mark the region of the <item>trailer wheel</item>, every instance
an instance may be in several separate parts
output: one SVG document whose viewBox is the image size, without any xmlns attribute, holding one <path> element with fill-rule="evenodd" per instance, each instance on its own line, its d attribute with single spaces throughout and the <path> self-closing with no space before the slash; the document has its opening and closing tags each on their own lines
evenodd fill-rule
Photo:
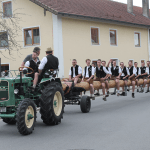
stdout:
<svg viewBox="0 0 150 150">
<path fill-rule="evenodd" d="M 18 107 L 16 116 L 17 124 L 18 132 L 19 130 L 20 134 L 25 135 L 31 134 L 34 129 L 36 118 L 36 107 L 34 101 L 30 99 L 25 99 L 23 100 L 22 100 Z"/>
<path fill-rule="evenodd" d="M 62 89 L 62 85 L 60 83 L 56 82 L 52 82 L 46 86 L 42 93 L 40 100 L 40 104 L 41 110 L 40 108 L 41 118 L 46 125 L 56 125 L 61 122 L 62 117 L 63 119 L 64 107 L 64 94 Z"/>
<path fill-rule="evenodd" d="M 81 111 L 84 113 L 88 113 L 90 111 L 91 107 L 91 101 L 89 96 L 82 96 L 80 104 Z"/>
<path fill-rule="evenodd" d="M 4 123 L 6 123 L 12 125 L 16 124 L 16 122 L 15 118 L 2 118 Z"/>
</svg>

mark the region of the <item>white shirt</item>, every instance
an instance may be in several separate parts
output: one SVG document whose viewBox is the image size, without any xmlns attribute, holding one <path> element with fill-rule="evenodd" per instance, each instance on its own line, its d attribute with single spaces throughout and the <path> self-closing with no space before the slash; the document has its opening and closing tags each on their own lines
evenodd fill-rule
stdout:
<svg viewBox="0 0 150 150">
<path fill-rule="evenodd" d="M 106 74 L 110 74 L 108 70 L 107 71 L 106 67 L 103 66 L 103 70 Z M 96 67 L 94 70 L 95 70 L 94 73 L 95 75 L 96 71 Z M 100 68 L 97 69 L 100 70 Z M 100 65 L 100 67 L 101 67 L 101 66 Z"/>
<path fill-rule="evenodd" d="M 137 67 L 136 69 L 134 66 L 133 71 L 136 77 L 137 75 Z M 141 71 L 140 66 L 138 70 L 138 75 L 141 75 Z"/>
<path fill-rule="evenodd" d="M 88 70 L 90 66 L 85 66 L 87 67 L 86 70 L 86 76 L 85 73 L 85 68 L 83 71 L 83 76 L 85 76 L 85 78 L 89 78 L 89 74 Z M 94 71 L 96 71 L 94 69 L 96 68 L 92 67 L 91 71 L 91 75 L 94 75 Z"/>
<path fill-rule="evenodd" d="M 25 67 L 29 67 L 30 65 L 30 61 L 28 61 L 25 63 Z M 36 63 L 33 59 L 32 59 L 36 64 L 40 61 L 38 59 Z M 25 68 L 22 70 L 27 70 L 29 68 Z"/>
<path fill-rule="evenodd" d="M 41 62 L 38 69 L 41 70 L 43 70 L 48 60 L 47 61 L 47 57 L 44 57 Z"/>
<path fill-rule="evenodd" d="M 109 74 L 111 74 L 112 76 L 111 69 L 109 66 L 108 69 Z"/>
<path fill-rule="evenodd" d="M 150 74 L 149 75 L 150 71 L 149 73 L 149 67 L 146 67 L 146 72 L 149 76 Z"/>
<path fill-rule="evenodd" d="M 82 74 L 82 69 L 79 65 L 78 70 L 78 74 Z M 73 79 L 76 75 L 75 74 L 75 67 L 73 67 Z M 71 75 L 71 69 L 70 67 L 69 75 Z"/>
<path fill-rule="evenodd" d="M 130 75 L 129 70 L 126 66 L 127 75 Z M 122 72 L 123 70 L 120 66 L 121 72 L 122 73 L 121 76 L 125 76 L 124 72 L 123 74 Z"/>
<path fill-rule="evenodd" d="M 135 76 L 136 72 L 133 66 L 133 73 Z M 131 68 L 128 68 L 129 71 L 130 71 Z M 131 72 L 129 72 L 129 73 L 130 73 Z M 130 74 L 130 76 L 131 76 L 131 75 Z"/>
</svg>

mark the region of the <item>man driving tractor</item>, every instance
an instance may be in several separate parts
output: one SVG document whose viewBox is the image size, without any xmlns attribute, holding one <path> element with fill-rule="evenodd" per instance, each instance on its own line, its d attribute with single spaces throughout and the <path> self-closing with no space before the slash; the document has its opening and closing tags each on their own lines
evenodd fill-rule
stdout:
<svg viewBox="0 0 150 150">
<path fill-rule="evenodd" d="M 26 74 L 28 70 L 29 75 L 28 73 L 26 76 L 28 77 L 32 77 L 34 80 L 34 74 L 37 73 L 38 73 L 38 69 L 40 62 L 38 58 L 38 54 L 34 52 L 33 51 L 32 57 L 33 58 L 25 63 L 25 67 L 30 67 L 28 68 L 24 68 L 23 70 L 23 74 Z M 30 73 L 33 71 L 34 71 L 34 73 Z M 34 70 L 31 70 L 32 69 Z"/>
<path fill-rule="evenodd" d="M 38 74 L 36 71 L 33 82 L 32 92 L 34 92 L 35 89 L 38 82 L 39 83 L 41 81 L 44 75 L 47 70 L 51 69 L 55 70 L 58 69 L 59 63 L 59 61 L 57 57 L 53 56 L 53 50 L 51 48 L 47 48 L 46 53 L 47 56 L 43 58 L 38 68 L 38 72 L 39 70 Z"/>
</svg>

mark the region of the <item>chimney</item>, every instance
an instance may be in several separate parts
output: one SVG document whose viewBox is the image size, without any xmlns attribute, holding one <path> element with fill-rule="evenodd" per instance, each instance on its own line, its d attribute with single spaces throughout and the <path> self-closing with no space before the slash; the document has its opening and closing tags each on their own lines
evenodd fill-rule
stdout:
<svg viewBox="0 0 150 150">
<path fill-rule="evenodd" d="M 148 19 L 149 17 L 149 0 L 142 0 L 143 12 L 143 16 L 147 17 Z"/>
<path fill-rule="evenodd" d="M 133 13 L 133 0 L 127 0 L 127 12 L 129 13 Z"/>
</svg>

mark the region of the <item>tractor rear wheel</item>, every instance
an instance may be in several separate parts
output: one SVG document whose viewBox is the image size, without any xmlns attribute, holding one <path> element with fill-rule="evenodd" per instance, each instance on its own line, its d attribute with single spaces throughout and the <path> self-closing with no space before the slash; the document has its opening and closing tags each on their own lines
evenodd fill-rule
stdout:
<svg viewBox="0 0 150 150">
<path fill-rule="evenodd" d="M 82 96 L 80 104 L 81 111 L 84 113 L 88 113 L 90 111 L 91 107 L 91 101 L 89 96 Z"/>
<path fill-rule="evenodd" d="M 16 124 L 16 122 L 15 118 L 2 118 L 4 123 L 6 123 L 12 125 Z"/>
<path fill-rule="evenodd" d="M 61 84 L 57 82 L 52 82 L 46 86 L 42 93 L 40 100 L 40 105 L 41 109 L 40 107 L 41 118 L 46 125 L 56 125 L 61 122 L 62 117 L 63 119 L 64 105 L 64 95 Z"/>
<path fill-rule="evenodd" d="M 31 134 L 34 129 L 36 118 L 36 107 L 34 101 L 30 99 L 25 99 L 23 100 L 22 100 L 18 107 L 16 116 L 17 124 L 18 132 L 19 130 L 20 134 L 25 135 Z"/>
</svg>

